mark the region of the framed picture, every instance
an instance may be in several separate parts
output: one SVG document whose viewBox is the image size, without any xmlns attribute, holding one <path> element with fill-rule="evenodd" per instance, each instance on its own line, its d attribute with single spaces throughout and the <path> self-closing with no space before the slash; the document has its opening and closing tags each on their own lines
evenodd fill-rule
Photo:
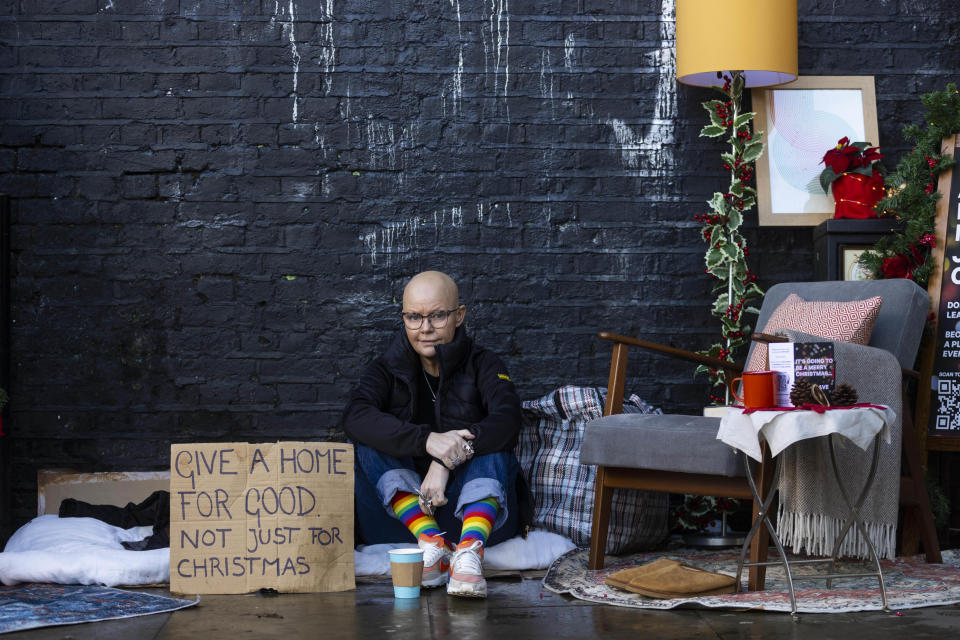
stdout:
<svg viewBox="0 0 960 640">
<path fill-rule="evenodd" d="M 834 215 L 834 202 L 831 195 L 824 192 L 819 183 L 823 155 L 844 136 L 852 142 L 865 141 L 879 147 L 874 76 L 808 76 L 779 87 L 752 90 L 753 109 L 756 113 L 755 130 L 764 132 L 764 150 L 756 165 L 759 224 L 767 226 L 814 226 Z"/>
<path fill-rule="evenodd" d="M 863 251 L 873 247 L 879 240 L 892 234 L 902 232 L 904 225 L 891 218 L 859 219 L 830 219 L 824 221 L 813 229 L 814 259 L 814 275 L 816 280 L 867 280 L 870 276 L 856 263 Z"/>
<path fill-rule="evenodd" d="M 862 281 L 871 279 L 870 273 L 863 269 L 858 263 L 861 254 L 872 247 L 868 246 L 845 246 L 842 250 L 842 259 L 843 263 L 842 268 L 842 280 L 851 281 Z"/>
</svg>

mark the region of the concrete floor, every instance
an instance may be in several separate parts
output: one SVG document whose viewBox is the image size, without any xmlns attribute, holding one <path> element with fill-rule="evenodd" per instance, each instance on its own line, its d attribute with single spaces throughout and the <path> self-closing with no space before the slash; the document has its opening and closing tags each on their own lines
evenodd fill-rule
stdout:
<svg viewBox="0 0 960 640">
<path fill-rule="evenodd" d="M 236 640 L 243 638 L 318 638 L 334 640 L 362 638 L 458 639 L 493 638 L 499 640 L 589 638 L 761 638 L 905 640 L 919 638 L 955 638 L 960 636 L 960 606 L 913 609 L 897 613 L 873 612 L 849 614 L 801 614 L 798 623 L 783 613 L 693 610 L 651 611 L 592 604 L 543 591 L 539 580 L 489 580 L 490 594 L 486 600 L 450 599 L 441 588 L 427 591 L 416 601 L 395 601 L 389 582 L 359 584 L 356 590 L 342 593 L 221 596 L 202 596 L 199 605 L 169 614 L 150 615 L 136 618 L 25 631 L 15 635 L 18 640 L 88 639 L 109 640 L 151 639 Z M 159 595 L 170 595 L 165 589 L 146 589 Z"/>
</svg>

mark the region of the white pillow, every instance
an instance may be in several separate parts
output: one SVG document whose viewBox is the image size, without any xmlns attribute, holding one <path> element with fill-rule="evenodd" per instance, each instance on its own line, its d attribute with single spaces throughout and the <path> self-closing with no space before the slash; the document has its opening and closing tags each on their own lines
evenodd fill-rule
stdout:
<svg viewBox="0 0 960 640">
<path fill-rule="evenodd" d="M 558 534 L 541 530 L 532 530 L 525 539 L 519 535 L 484 550 L 483 568 L 490 570 L 523 570 L 548 568 L 556 558 L 576 547 L 572 541 Z M 390 567 L 388 552 L 391 548 L 417 547 L 412 543 L 396 543 L 394 544 L 361 545 L 355 552 L 355 572 L 357 576 L 389 575 Z"/>
<path fill-rule="evenodd" d="M 152 534 L 152 526 L 142 526 L 124 530 L 93 518 L 60 518 L 55 515 L 43 515 L 32 520 L 15 532 L 8 541 L 4 552 L 16 552 L 37 550 L 66 552 L 86 549 L 90 546 L 101 547 L 109 549 L 123 549 L 122 542 L 140 540 Z"/>
<path fill-rule="evenodd" d="M 15 532 L 0 555 L 0 582 L 9 585 L 25 582 L 45 582 L 61 584 L 100 584 L 108 586 L 165 583 L 169 581 L 169 548 L 144 551 L 130 551 L 123 548 L 120 542 L 140 540 L 152 534 L 152 527 L 148 526 L 122 529 L 92 518 L 60 518 L 55 515 L 44 515 L 32 520 Z"/>
</svg>

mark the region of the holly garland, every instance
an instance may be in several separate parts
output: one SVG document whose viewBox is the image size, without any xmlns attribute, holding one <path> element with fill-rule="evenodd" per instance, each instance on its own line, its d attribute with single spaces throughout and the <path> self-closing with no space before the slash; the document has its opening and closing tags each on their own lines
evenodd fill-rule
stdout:
<svg viewBox="0 0 960 640">
<path fill-rule="evenodd" d="M 713 291 L 717 296 L 710 313 L 721 321 L 722 341 L 699 353 L 718 359 L 733 362 L 735 352 L 746 344 L 751 327 L 743 322 L 744 312 L 760 313 L 749 301 L 762 297 L 763 292 L 756 284 L 757 276 L 748 269 L 746 258 L 750 255 L 746 241 L 739 231 L 744 213 L 756 205 L 756 190 L 746 185 L 754 176 L 754 163 L 763 150 L 762 132 L 751 134 L 751 124 L 755 112 L 739 113 L 744 84 L 742 72 L 735 71 L 729 76 L 724 76 L 724 87 L 715 87 L 725 95 L 725 100 L 711 100 L 703 103 L 711 122 L 701 130 L 700 137 L 716 138 L 726 135 L 731 150 L 722 154 L 723 168 L 730 172 L 731 182 L 727 193 L 714 193 L 709 203 L 712 213 L 694 215 L 694 219 L 701 224 L 701 238 L 709 244 L 705 257 L 705 272 L 716 280 Z M 695 374 L 707 373 L 714 387 L 726 384 L 725 370 L 700 365 Z M 710 394 L 712 402 L 725 403 L 726 395 Z"/>
<path fill-rule="evenodd" d="M 942 196 L 936 191 L 940 172 L 955 164 L 955 159 L 940 153 L 943 138 L 960 132 L 960 92 L 952 82 L 943 90 L 925 94 L 920 98 L 927 111 L 922 125 L 912 124 L 903 128 L 904 139 L 914 142 L 914 148 L 900 160 L 894 173 L 890 174 L 885 181 L 887 195 L 877 204 L 881 217 L 892 217 L 903 225 L 902 231 L 879 240 L 872 250 L 865 251 L 858 262 L 874 279 L 893 278 L 909 278 L 925 288 L 932 271 L 938 266 L 928 257 L 936 242 L 935 233 L 936 201 Z"/>
</svg>

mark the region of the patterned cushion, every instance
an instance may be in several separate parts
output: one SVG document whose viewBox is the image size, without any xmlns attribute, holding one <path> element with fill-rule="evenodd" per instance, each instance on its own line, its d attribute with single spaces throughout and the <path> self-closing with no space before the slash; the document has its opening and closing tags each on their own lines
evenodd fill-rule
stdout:
<svg viewBox="0 0 960 640">
<path fill-rule="evenodd" d="M 850 302 L 824 301 L 806 301 L 796 294 L 791 294 L 775 309 L 761 333 L 771 334 L 784 329 L 790 329 L 822 337 L 826 339 L 865 345 L 869 343 L 874 324 L 879 313 L 882 301 L 880 296 Z M 763 343 L 757 343 L 746 366 L 747 371 L 764 370 L 768 368 L 767 345 Z"/>
<path fill-rule="evenodd" d="M 602 416 L 606 389 L 589 387 L 563 386 L 541 398 L 523 402 L 523 424 L 516 450 L 516 455 L 534 496 L 534 525 L 570 538 L 578 547 L 588 547 L 590 541 L 597 467 L 579 462 L 585 423 Z M 616 489 L 613 494 L 606 552 L 616 554 L 661 543 L 668 534 L 668 494 Z M 624 413 L 663 413 L 643 402 L 634 394 L 622 404 Z"/>
</svg>

